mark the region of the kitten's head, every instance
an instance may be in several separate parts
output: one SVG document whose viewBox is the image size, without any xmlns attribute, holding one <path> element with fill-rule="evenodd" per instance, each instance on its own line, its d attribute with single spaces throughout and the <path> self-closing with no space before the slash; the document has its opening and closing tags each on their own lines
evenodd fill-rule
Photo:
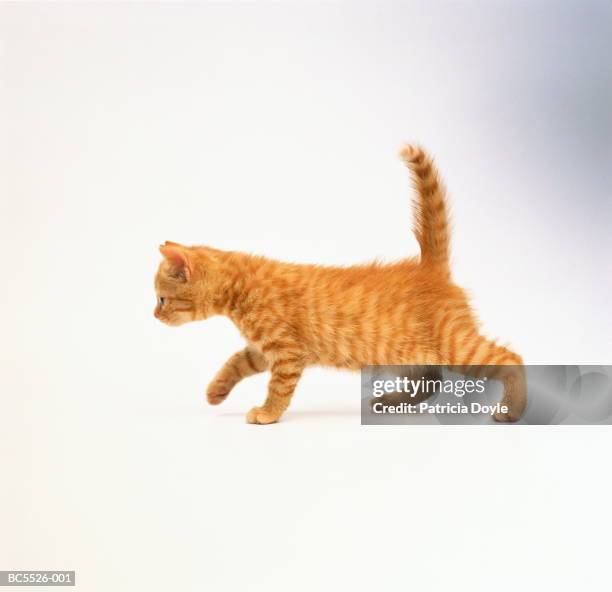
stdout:
<svg viewBox="0 0 612 592">
<path fill-rule="evenodd" d="M 157 296 L 157 304 L 153 315 L 165 324 L 172 326 L 178 326 L 191 321 L 202 320 L 214 314 L 215 291 L 218 287 L 216 268 L 214 256 L 204 247 L 190 247 L 168 241 L 158 248 L 164 258 L 160 264 L 155 279 L 155 288 Z"/>
</svg>

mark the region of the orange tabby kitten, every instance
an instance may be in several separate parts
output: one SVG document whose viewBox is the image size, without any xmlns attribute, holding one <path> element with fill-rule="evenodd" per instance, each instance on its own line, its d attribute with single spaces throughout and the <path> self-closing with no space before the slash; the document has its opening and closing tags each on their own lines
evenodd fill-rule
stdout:
<svg viewBox="0 0 612 592">
<path fill-rule="evenodd" d="M 226 252 L 203 246 L 190 247 L 167 241 L 160 249 L 163 256 L 155 281 L 158 298 L 155 316 L 166 324 L 175 326 L 221 314 L 231 319 L 247 341 L 246 347 L 229 358 L 208 387 L 207 398 L 211 404 L 220 404 L 239 381 L 248 376 L 268 370 L 271 374 L 265 403 L 248 411 L 247 422 L 265 424 L 276 422 L 287 408 L 303 371 L 310 365 L 323 365 L 356 370 L 366 365 L 451 365 L 465 373 L 487 375 L 503 380 L 505 393 L 502 402 L 509 412 L 494 415 L 497 421 L 517 421 L 527 404 L 522 357 L 478 334 L 478 322 L 463 290 L 452 282 L 449 266 L 449 228 L 444 188 L 431 159 L 418 147 L 406 146 L 400 154 L 412 172 L 417 191 L 415 233 L 421 248 L 421 256 L 386 265 L 375 263 L 349 267 L 330 267 L 286 263 L 238 252 Z"/>
</svg>

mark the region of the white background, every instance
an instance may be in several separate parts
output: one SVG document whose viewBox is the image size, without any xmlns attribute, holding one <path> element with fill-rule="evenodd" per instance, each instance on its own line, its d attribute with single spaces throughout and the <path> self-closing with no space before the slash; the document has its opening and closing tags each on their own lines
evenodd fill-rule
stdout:
<svg viewBox="0 0 612 592">
<path fill-rule="evenodd" d="M 612 4 L 605 2 L 516 2 L 337 4 L 0 4 L 0 205 L 2 263 L 0 569 L 74 569 L 82 591 L 292 589 L 478 590 L 532 588 L 607 590 L 611 436 L 608 428 L 442 427 L 380 427 L 359 425 L 359 376 L 322 369 L 308 371 L 283 422 L 272 426 L 247 426 L 243 414 L 265 397 L 265 375 L 244 381 L 221 407 L 204 406 L 205 385 L 228 356 L 242 346 L 237 330 L 223 318 L 171 330 L 153 319 L 153 277 L 163 240 L 206 244 L 294 261 L 349 264 L 378 257 L 391 260 L 418 252 L 410 227 L 410 184 L 395 154 L 405 140 L 418 140 L 436 156 L 453 204 L 454 277 L 471 292 L 487 333 L 511 344 L 530 363 L 606 364 L 612 362 L 610 197 Z"/>
</svg>

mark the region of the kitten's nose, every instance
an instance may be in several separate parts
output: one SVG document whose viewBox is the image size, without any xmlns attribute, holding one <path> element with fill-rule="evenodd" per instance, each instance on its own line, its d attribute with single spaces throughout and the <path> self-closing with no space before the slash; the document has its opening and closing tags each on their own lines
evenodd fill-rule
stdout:
<svg viewBox="0 0 612 592">
<path fill-rule="evenodd" d="M 160 313 L 159 314 L 159 309 L 156 307 L 154 311 L 154 314 L 155 318 L 159 319 Z"/>
</svg>

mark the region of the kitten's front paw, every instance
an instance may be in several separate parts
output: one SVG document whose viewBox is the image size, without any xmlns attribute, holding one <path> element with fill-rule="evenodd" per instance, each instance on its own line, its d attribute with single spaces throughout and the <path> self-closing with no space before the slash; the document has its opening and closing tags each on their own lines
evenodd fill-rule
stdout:
<svg viewBox="0 0 612 592">
<path fill-rule="evenodd" d="M 208 403 L 212 405 L 217 405 L 224 401 L 227 397 L 232 388 L 223 381 L 214 381 L 208 386 L 206 395 Z"/>
<path fill-rule="evenodd" d="M 255 424 L 269 424 L 277 422 L 279 420 L 280 416 L 267 410 L 262 407 L 253 407 L 248 413 L 246 417 L 248 423 Z"/>
</svg>

